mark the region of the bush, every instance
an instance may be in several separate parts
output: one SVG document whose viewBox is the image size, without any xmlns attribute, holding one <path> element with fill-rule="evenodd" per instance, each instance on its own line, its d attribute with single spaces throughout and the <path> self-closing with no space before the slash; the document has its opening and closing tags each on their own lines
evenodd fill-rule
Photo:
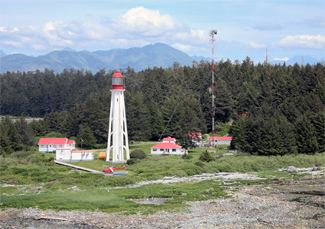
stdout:
<svg viewBox="0 0 325 229">
<path fill-rule="evenodd" d="M 126 164 L 129 165 L 136 164 L 138 161 L 138 159 L 132 158 L 128 160 L 127 160 Z"/>
<path fill-rule="evenodd" d="M 195 165 L 202 168 L 203 167 L 206 165 L 203 163 L 204 162 L 198 161 L 193 164 Z"/>
<path fill-rule="evenodd" d="M 210 152 L 206 151 L 204 152 L 200 155 L 199 160 L 206 162 L 214 161 L 215 159 L 215 158 Z"/>
<path fill-rule="evenodd" d="M 189 154 L 184 154 L 183 156 L 182 154 L 182 159 L 191 159 L 193 156 Z"/>
<path fill-rule="evenodd" d="M 130 153 L 130 158 L 137 159 L 144 159 L 146 156 L 145 152 L 141 150 L 135 150 Z"/>
</svg>

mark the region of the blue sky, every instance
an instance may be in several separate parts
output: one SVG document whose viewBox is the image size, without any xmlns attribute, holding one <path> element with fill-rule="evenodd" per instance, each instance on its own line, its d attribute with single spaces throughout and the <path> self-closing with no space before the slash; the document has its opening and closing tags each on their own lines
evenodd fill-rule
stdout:
<svg viewBox="0 0 325 229">
<path fill-rule="evenodd" d="M 295 56 L 310 56 L 320 60 L 324 60 L 325 41 L 325 0 L 298 0 L 294 1 L 266 0 L 255 1 L 251 0 L 227 0 L 222 1 L 204 0 L 136 0 L 122 0 L 116 1 L 100 0 L 0 0 L 0 50 L 6 53 L 22 53 L 30 55 L 39 55 L 55 50 L 70 48 L 77 50 L 95 50 L 104 49 L 138 47 L 158 42 L 166 43 L 191 55 L 204 56 L 210 57 L 209 30 L 214 29 L 218 30 L 216 46 L 216 58 L 244 59 L 247 55 L 257 61 L 263 61 L 267 47 L 270 60 L 287 60 Z"/>
</svg>

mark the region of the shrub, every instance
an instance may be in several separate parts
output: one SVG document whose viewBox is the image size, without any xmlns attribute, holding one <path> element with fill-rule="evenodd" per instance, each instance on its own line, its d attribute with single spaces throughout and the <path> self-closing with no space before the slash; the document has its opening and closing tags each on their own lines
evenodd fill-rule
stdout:
<svg viewBox="0 0 325 229">
<path fill-rule="evenodd" d="M 206 165 L 203 163 L 204 162 L 198 161 L 193 164 L 195 165 L 202 168 L 203 167 Z"/>
<path fill-rule="evenodd" d="M 139 159 L 144 159 L 146 156 L 145 152 L 141 150 L 135 150 L 130 153 L 130 158 Z"/>
<path fill-rule="evenodd" d="M 29 155 L 36 153 L 33 151 L 15 151 L 17 152 L 13 152 L 11 155 L 12 157 L 21 158 L 25 158 L 29 156 L 31 156 Z"/>
<path fill-rule="evenodd" d="M 182 159 L 191 159 L 193 156 L 189 154 L 184 154 L 183 156 L 182 154 Z"/>
<path fill-rule="evenodd" d="M 200 155 L 199 160 L 206 162 L 214 161 L 215 159 L 215 158 L 210 152 L 206 151 L 204 152 Z"/>
<path fill-rule="evenodd" d="M 127 160 L 126 164 L 129 165 L 136 164 L 138 161 L 138 159 L 134 158 L 130 158 L 132 159 Z"/>
</svg>

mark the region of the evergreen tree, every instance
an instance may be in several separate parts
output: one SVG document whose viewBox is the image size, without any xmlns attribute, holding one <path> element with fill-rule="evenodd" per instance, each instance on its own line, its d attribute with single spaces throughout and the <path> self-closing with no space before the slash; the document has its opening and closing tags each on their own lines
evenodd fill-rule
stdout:
<svg viewBox="0 0 325 229">
<path fill-rule="evenodd" d="M 94 147 L 96 143 L 96 139 L 90 127 L 81 125 L 79 131 L 78 139 L 79 141 L 79 145 L 84 148 L 89 148 Z"/>
<path fill-rule="evenodd" d="M 142 93 L 138 92 L 134 94 L 133 95 L 133 96 L 128 99 L 127 104 L 127 119 L 129 132 L 129 138 L 132 140 L 145 140 L 150 138 L 151 134 L 151 123 L 150 125 L 151 116 L 147 107 L 145 103 L 144 104 L 144 99 Z"/>
<path fill-rule="evenodd" d="M 296 137 L 298 152 L 301 153 L 306 153 L 308 154 L 317 152 L 319 148 L 318 149 L 318 144 L 314 127 L 309 119 L 304 115 L 300 116 L 302 117 L 299 117 L 295 124 L 296 132 Z"/>
</svg>

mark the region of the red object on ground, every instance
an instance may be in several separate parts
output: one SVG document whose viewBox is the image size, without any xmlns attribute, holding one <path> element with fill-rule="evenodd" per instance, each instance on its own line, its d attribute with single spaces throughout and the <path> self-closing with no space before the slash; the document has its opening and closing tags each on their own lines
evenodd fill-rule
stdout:
<svg viewBox="0 0 325 229">
<path fill-rule="evenodd" d="M 106 173 L 113 173 L 115 171 L 119 171 L 124 170 L 127 168 L 125 167 L 116 168 L 112 167 L 107 167 L 103 169 L 103 172 Z"/>
</svg>

